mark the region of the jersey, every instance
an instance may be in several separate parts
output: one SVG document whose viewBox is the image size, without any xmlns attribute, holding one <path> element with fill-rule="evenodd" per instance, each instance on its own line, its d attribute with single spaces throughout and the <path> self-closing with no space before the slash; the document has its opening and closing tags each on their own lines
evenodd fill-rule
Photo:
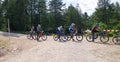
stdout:
<svg viewBox="0 0 120 62">
<path fill-rule="evenodd" d="M 94 31 L 98 31 L 98 27 L 95 27 L 91 30 Z"/>
</svg>

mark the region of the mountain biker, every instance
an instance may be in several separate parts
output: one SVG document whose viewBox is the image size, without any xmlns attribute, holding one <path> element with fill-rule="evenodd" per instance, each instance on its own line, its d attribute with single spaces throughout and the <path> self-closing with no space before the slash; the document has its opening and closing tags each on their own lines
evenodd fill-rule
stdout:
<svg viewBox="0 0 120 62">
<path fill-rule="evenodd" d="M 32 26 L 30 32 L 30 37 L 31 35 L 33 39 L 34 27 L 35 26 Z"/>
<path fill-rule="evenodd" d="M 94 37 L 95 33 L 98 33 L 99 31 L 98 26 L 99 28 L 99 24 L 95 24 L 97 25 L 93 27 L 92 30 L 92 40 L 94 43 Z"/>
<path fill-rule="evenodd" d="M 38 24 L 37 29 L 37 41 L 39 36 L 41 37 L 42 35 L 42 29 L 40 24 Z"/>
<path fill-rule="evenodd" d="M 63 33 L 63 27 L 61 26 L 60 25 L 57 29 L 58 38 L 60 38 L 60 35 L 64 34 Z"/>
<path fill-rule="evenodd" d="M 35 32 L 34 31 L 34 26 L 32 26 L 30 32 L 31 33 Z"/>
<path fill-rule="evenodd" d="M 72 39 L 74 42 L 73 36 L 75 35 L 73 35 L 76 31 L 75 23 L 73 23 L 69 26 L 69 31 Z"/>
</svg>

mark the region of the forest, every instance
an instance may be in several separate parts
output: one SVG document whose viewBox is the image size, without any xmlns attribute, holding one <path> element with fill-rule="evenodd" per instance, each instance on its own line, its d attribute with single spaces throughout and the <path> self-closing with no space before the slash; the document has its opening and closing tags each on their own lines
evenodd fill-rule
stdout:
<svg viewBox="0 0 120 62">
<path fill-rule="evenodd" d="M 113 3 L 112 4 L 110 0 L 98 0 L 97 5 L 96 9 L 95 7 L 95 11 L 92 15 L 88 15 L 87 12 L 83 13 L 82 12 L 80 9 L 83 9 L 79 7 L 79 4 L 76 4 L 76 6 L 72 5 L 72 4 L 67 7 L 66 8 L 66 3 L 63 2 L 63 0 L 53 0 L 49 1 L 45 0 L 0 0 L 0 31 L 8 31 L 8 21 L 9 19 L 9 23 L 11 32 L 22 32 L 29 31 L 32 25 L 33 26 L 38 26 L 36 25 L 41 24 L 44 31 L 54 32 L 58 26 L 62 25 L 66 29 L 68 28 L 71 23 L 75 23 L 78 29 L 86 30 L 87 29 L 91 29 L 94 24 L 99 23 L 101 29 L 120 29 L 120 6 L 119 2 Z"/>
</svg>

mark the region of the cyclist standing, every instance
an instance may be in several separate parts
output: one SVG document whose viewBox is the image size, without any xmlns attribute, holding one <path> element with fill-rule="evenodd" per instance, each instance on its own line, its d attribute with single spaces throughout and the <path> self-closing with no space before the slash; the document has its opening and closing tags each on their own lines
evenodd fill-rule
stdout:
<svg viewBox="0 0 120 62">
<path fill-rule="evenodd" d="M 61 26 L 60 25 L 57 29 L 58 38 L 60 38 L 60 37 L 63 33 L 63 27 Z"/>
<path fill-rule="evenodd" d="M 31 35 L 34 40 L 33 36 L 34 30 L 34 26 L 31 27 L 30 35 L 30 37 Z"/>
<path fill-rule="evenodd" d="M 34 31 L 34 26 L 32 26 L 30 32 L 32 35 Z"/>
<path fill-rule="evenodd" d="M 39 36 L 41 37 L 42 35 L 42 29 L 40 24 L 38 24 L 37 29 L 37 41 Z"/>
<path fill-rule="evenodd" d="M 75 36 L 73 35 L 76 31 L 75 23 L 73 23 L 69 26 L 69 30 L 72 40 L 75 41 L 73 38 Z"/>
<path fill-rule="evenodd" d="M 92 30 L 92 40 L 94 43 L 94 37 L 95 33 L 98 33 L 100 31 L 98 30 L 99 24 L 95 24 L 97 25 L 93 27 Z"/>
</svg>

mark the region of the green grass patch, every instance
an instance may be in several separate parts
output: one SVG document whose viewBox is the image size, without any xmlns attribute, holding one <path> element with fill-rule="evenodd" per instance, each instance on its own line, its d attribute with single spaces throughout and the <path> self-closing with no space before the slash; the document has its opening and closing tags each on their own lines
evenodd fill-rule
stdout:
<svg viewBox="0 0 120 62">
<path fill-rule="evenodd" d="M 9 45 L 9 41 L 6 39 L 4 40 L 0 38 L 0 47 L 2 47 L 7 48 Z"/>
</svg>

